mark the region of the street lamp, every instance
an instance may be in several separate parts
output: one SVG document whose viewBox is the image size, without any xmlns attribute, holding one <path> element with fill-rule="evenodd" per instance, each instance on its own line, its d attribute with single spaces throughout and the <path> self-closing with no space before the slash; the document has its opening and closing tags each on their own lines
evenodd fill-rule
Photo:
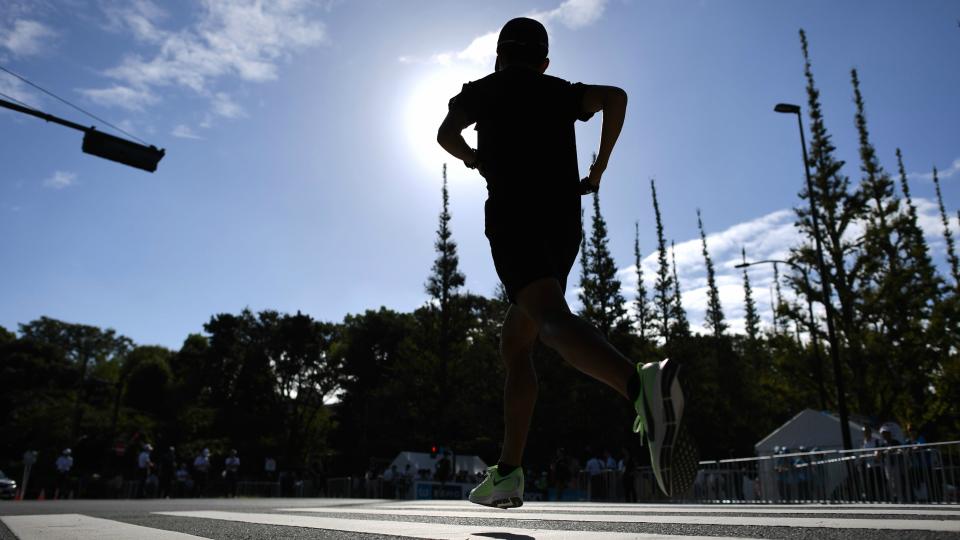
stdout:
<svg viewBox="0 0 960 540">
<path fill-rule="evenodd" d="M 814 352 L 814 356 L 816 367 L 816 375 L 820 402 L 822 410 L 827 408 L 826 399 L 826 391 L 823 376 L 823 364 L 819 344 L 817 327 L 813 309 L 812 290 L 809 279 L 807 269 L 795 263 L 785 260 L 763 260 L 759 261 L 747 262 L 735 265 L 735 268 L 741 269 L 760 264 L 770 263 L 775 265 L 780 264 L 788 265 L 796 269 L 802 274 L 806 288 L 808 292 L 806 296 L 808 309 L 810 333 Z"/>
<path fill-rule="evenodd" d="M 0 99 L 0 107 L 5 108 L 32 116 L 73 129 L 83 132 L 84 136 L 82 147 L 83 152 L 153 173 L 165 153 L 164 149 L 158 149 L 154 146 L 146 146 L 99 131 L 94 127 L 87 127 L 49 114 Z"/>
<path fill-rule="evenodd" d="M 800 133 L 801 145 L 810 205 L 810 211 L 819 273 L 821 277 L 823 298 L 823 302 L 826 312 L 826 321 L 832 361 L 837 390 L 838 405 L 844 449 L 848 450 L 852 449 L 852 442 L 849 427 L 848 415 L 843 378 L 839 353 L 839 343 L 836 336 L 833 319 L 832 292 L 829 276 L 823 253 L 822 243 L 819 226 L 819 221 L 806 147 L 800 107 L 792 104 L 780 103 L 775 106 L 774 111 L 779 113 L 796 114 Z"/>
</svg>

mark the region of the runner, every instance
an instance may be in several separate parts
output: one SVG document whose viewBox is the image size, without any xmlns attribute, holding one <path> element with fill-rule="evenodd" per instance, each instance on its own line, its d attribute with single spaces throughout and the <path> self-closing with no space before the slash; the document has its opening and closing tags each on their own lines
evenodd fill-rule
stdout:
<svg viewBox="0 0 960 540">
<path fill-rule="evenodd" d="M 501 351 L 507 370 L 504 394 L 504 444 L 499 462 L 488 470 L 487 478 L 470 493 L 471 502 L 501 508 L 522 506 L 524 481 L 521 460 L 537 395 L 537 380 L 530 354 L 537 337 L 575 367 L 611 387 L 633 403 L 638 416 L 633 427 L 649 445 L 654 472 L 661 490 L 668 495 L 681 495 L 688 490 L 696 474 L 697 454 L 681 422 L 684 404 L 675 362 L 634 364 L 611 346 L 597 330 L 571 313 L 563 295 L 581 240 L 580 195 L 596 192 L 624 122 L 627 96 L 621 88 L 570 83 L 544 74 L 549 64 L 547 30 L 538 22 L 526 17 L 509 20 L 499 34 L 495 72 L 477 81 L 465 84 L 460 94 L 450 100 L 448 113 L 438 131 L 438 143 L 449 153 L 480 173 L 487 180 L 488 196 L 485 206 L 485 229 L 498 275 L 504 285 L 511 303 L 501 330 Z M 587 178 L 579 179 L 574 124 L 575 120 L 587 121 L 599 110 L 604 112 L 599 148 Z M 471 149 L 460 133 L 475 122 L 479 148 Z"/>
</svg>

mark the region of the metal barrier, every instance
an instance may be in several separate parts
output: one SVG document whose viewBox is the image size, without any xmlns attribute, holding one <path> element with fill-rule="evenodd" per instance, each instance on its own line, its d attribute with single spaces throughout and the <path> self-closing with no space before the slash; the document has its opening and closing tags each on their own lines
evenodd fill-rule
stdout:
<svg viewBox="0 0 960 540">
<path fill-rule="evenodd" d="M 281 486 L 280 482 L 259 481 L 239 481 L 237 484 L 237 496 L 246 497 L 281 497 Z"/>
<path fill-rule="evenodd" d="M 862 503 L 867 502 L 960 504 L 960 440 L 941 443 L 896 446 L 877 449 L 816 451 L 769 456 L 699 462 L 700 470 L 690 493 L 675 499 L 667 499 L 658 489 L 654 475 L 649 467 L 639 467 L 625 484 L 622 472 L 606 470 L 592 476 L 586 471 L 580 471 L 577 480 L 577 489 L 586 500 L 595 501 L 661 502 L 678 501 L 720 503 Z M 627 492 L 631 479 L 636 498 Z"/>
<path fill-rule="evenodd" d="M 865 502 L 959 504 L 958 485 L 960 478 L 960 441 L 855 450 L 837 450 L 784 454 L 763 457 L 700 462 L 700 470 L 691 495 L 694 500 L 708 502 L 809 502 L 856 503 Z"/>
</svg>

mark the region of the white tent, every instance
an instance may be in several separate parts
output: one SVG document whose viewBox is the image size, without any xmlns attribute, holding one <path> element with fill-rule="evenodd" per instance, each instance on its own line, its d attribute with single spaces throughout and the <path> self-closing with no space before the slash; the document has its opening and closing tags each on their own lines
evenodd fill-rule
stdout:
<svg viewBox="0 0 960 540">
<path fill-rule="evenodd" d="M 786 447 L 795 452 L 801 446 L 807 449 L 829 450 L 842 449 L 843 444 L 839 418 L 828 412 L 817 411 L 810 409 L 805 409 L 771 433 L 755 445 L 755 449 L 758 456 L 766 456 L 773 455 L 776 447 Z M 849 421 L 850 434 L 855 447 L 859 447 L 860 436 L 862 428 L 861 424 Z"/>
<path fill-rule="evenodd" d="M 439 454 L 436 458 L 431 458 L 429 453 L 421 452 L 417 452 L 403 451 L 393 460 L 388 468 L 395 465 L 398 471 L 403 472 L 408 464 L 415 474 L 417 470 L 424 469 L 435 470 L 437 464 L 440 458 Z M 454 472 L 465 471 L 469 474 L 474 474 L 485 471 L 487 467 L 486 463 L 476 455 L 455 455 L 455 461 Z"/>
</svg>

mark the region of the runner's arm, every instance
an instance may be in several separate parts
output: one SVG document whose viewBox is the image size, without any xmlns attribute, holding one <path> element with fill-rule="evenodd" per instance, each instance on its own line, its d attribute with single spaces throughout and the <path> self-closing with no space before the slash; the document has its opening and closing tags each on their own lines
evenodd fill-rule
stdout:
<svg viewBox="0 0 960 540">
<path fill-rule="evenodd" d="M 463 161 L 466 166 L 473 168 L 476 164 L 477 157 L 476 150 L 469 147 L 461 134 L 462 130 L 469 126 L 472 122 L 468 119 L 466 114 L 460 109 L 454 108 L 449 110 L 438 131 L 437 140 L 441 147 L 454 157 Z"/>
<path fill-rule="evenodd" d="M 626 92 L 619 87 L 591 85 L 584 91 L 582 107 L 584 112 L 595 113 L 602 110 L 603 114 L 600 142 L 595 161 L 591 168 L 588 178 L 595 187 L 599 186 L 600 179 L 608 164 L 611 153 L 622 129 L 626 112 L 627 98 Z"/>
</svg>

